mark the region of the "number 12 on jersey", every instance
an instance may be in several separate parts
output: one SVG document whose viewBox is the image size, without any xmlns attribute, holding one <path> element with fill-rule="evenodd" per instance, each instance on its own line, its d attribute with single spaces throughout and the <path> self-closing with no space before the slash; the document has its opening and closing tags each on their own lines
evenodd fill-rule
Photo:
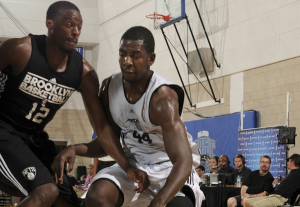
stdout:
<svg viewBox="0 0 300 207">
<path fill-rule="evenodd" d="M 40 124 L 43 120 L 39 118 L 45 118 L 49 113 L 50 109 L 49 109 L 45 107 L 41 107 L 39 110 L 45 113 L 36 113 L 36 114 L 32 119 L 33 122 Z M 35 112 L 38 105 L 38 104 L 36 101 L 34 104 L 33 102 L 33 106 L 32 108 L 29 112 L 29 114 L 24 117 L 28 119 L 29 120 L 31 120 L 32 114 Z"/>
</svg>

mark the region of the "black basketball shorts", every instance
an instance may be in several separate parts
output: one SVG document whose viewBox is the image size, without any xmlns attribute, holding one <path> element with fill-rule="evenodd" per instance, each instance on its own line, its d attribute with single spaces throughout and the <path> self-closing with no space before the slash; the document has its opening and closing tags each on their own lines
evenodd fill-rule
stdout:
<svg viewBox="0 0 300 207">
<path fill-rule="evenodd" d="M 28 196 L 32 190 L 41 185 L 49 183 L 56 184 L 50 173 L 52 162 L 57 153 L 54 143 L 50 140 L 46 140 L 38 145 L 35 144 L 32 135 L 20 133 L 11 126 L 0 119 L 0 189 L 9 195 L 21 197 Z M 78 198 L 71 185 L 69 185 L 67 176 L 64 174 L 64 181 L 62 185 L 58 184 L 59 194 L 76 205 L 78 207 Z"/>
</svg>

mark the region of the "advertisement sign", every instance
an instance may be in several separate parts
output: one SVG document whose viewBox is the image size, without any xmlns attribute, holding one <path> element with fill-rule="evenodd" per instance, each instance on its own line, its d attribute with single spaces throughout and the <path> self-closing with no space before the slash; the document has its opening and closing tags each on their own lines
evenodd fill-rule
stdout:
<svg viewBox="0 0 300 207">
<path fill-rule="evenodd" d="M 209 160 L 212 156 L 219 156 L 223 154 L 227 155 L 231 161 L 230 165 L 234 167 L 233 164 L 233 159 L 236 154 L 238 154 L 238 135 L 240 124 L 240 113 L 236 113 L 227 115 L 220 116 L 198 120 L 184 122 L 187 128 L 188 133 L 192 135 L 194 142 L 197 143 L 199 149 L 201 154 L 201 164 L 207 169 L 206 172 L 208 172 Z M 244 129 L 254 128 L 258 127 L 258 111 L 248 111 L 244 113 Z"/>
<path fill-rule="evenodd" d="M 252 170 L 256 170 L 260 168 L 259 163 L 260 159 L 262 155 L 267 155 L 271 157 L 272 163 L 269 171 L 274 177 L 278 177 L 279 175 L 284 176 L 285 174 L 285 168 L 286 164 L 285 160 L 286 156 L 285 145 L 278 145 L 278 140 L 277 135 L 279 132 L 279 127 L 269 127 L 267 128 L 262 128 L 254 129 L 239 131 L 238 140 L 238 148 L 237 150 L 239 154 L 243 154 L 245 158 L 246 162 L 246 166 Z"/>
</svg>

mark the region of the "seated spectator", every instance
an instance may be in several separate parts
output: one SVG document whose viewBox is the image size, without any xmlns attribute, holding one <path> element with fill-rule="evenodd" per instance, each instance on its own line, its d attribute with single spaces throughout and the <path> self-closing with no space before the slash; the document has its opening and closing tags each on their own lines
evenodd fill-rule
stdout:
<svg viewBox="0 0 300 207">
<path fill-rule="evenodd" d="M 218 162 L 218 158 L 217 156 L 213 156 L 210 160 L 209 162 L 209 166 L 211 170 L 210 173 L 216 174 L 219 170 Z"/>
<path fill-rule="evenodd" d="M 230 166 L 230 162 L 228 156 L 226 155 L 221 155 L 219 159 L 219 163 L 220 171 L 219 169 L 218 173 L 232 173 L 234 172 L 234 168 Z"/>
<path fill-rule="evenodd" d="M 200 182 L 202 182 L 203 175 L 205 171 L 205 169 L 203 165 L 200 165 L 195 169 L 200 178 Z"/>
<path fill-rule="evenodd" d="M 252 170 L 245 166 L 245 164 L 246 162 L 244 156 L 241 154 L 237 154 L 234 158 L 234 164 L 236 168 L 234 171 L 234 181 L 236 182 L 237 178 L 238 175 L 241 179 L 241 186 L 245 180 L 246 180 L 248 176 L 251 172 L 251 171 Z M 236 184 L 235 182 L 235 187 L 236 185 Z M 270 160 L 271 162 L 271 157 Z M 267 157 L 269 157 L 268 155 Z"/>
<path fill-rule="evenodd" d="M 90 164 L 88 168 L 88 174 L 85 180 L 85 182 L 83 186 L 81 186 L 75 185 L 76 188 L 79 188 L 85 191 L 87 191 L 87 190 L 93 179 L 95 175 L 94 172 L 94 165 L 92 164 Z"/>
<path fill-rule="evenodd" d="M 270 174 L 269 169 L 271 165 L 271 159 L 268 155 L 263 155 L 260 159 L 260 169 L 255 171 L 250 172 L 248 178 L 244 181 L 244 185 L 241 189 L 241 196 L 237 196 L 229 198 L 227 202 L 227 206 L 230 207 L 240 206 L 244 206 L 245 201 L 250 198 L 264 196 L 268 195 L 273 189 L 272 184 L 272 183 L 274 179 L 272 175 Z"/>
<path fill-rule="evenodd" d="M 284 205 L 285 202 L 292 197 L 292 196 L 300 187 L 300 155 L 298 154 L 294 154 L 288 158 L 287 159 L 287 167 L 290 171 L 290 172 L 282 182 L 274 190 L 269 196 L 265 196 L 256 198 L 250 198 L 245 202 L 245 206 L 248 207 L 261 207 L 265 206 L 270 207 L 275 207 Z"/>
</svg>

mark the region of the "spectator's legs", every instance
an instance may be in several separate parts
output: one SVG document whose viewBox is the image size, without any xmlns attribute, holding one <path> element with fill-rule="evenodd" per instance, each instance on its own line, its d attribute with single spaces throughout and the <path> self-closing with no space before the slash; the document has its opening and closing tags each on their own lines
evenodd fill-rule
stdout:
<svg viewBox="0 0 300 207">
<path fill-rule="evenodd" d="M 228 207 L 236 207 L 237 205 L 237 200 L 233 197 L 232 197 L 228 199 L 227 204 Z"/>
<path fill-rule="evenodd" d="M 244 207 L 253 207 L 255 206 L 251 206 L 248 201 L 249 200 L 245 201 L 244 205 L 245 203 Z"/>
</svg>

